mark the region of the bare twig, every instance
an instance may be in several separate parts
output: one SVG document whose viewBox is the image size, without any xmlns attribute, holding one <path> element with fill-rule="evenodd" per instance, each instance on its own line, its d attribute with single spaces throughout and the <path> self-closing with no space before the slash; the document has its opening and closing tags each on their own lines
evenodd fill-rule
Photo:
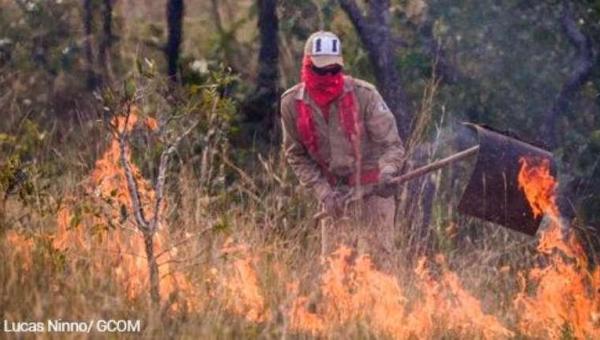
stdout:
<svg viewBox="0 0 600 340">
<path fill-rule="evenodd" d="M 172 248 L 177 247 L 186 243 L 198 237 L 203 235 L 207 232 L 214 229 L 214 226 L 210 226 L 205 228 L 199 232 L 192 235 L 184 239 L 177 242 L 169 247 L 169 248 L 162 251 L 157 254 L 156 257 L 157 259 L 161 257 L 163 255 L 170 252 Z"/>
<path fill-rule="evenodd" d="M 184 263 L 188 263 L 193 260 L 197 259 L 198 257 L 199 256 L 206 252 L 207 247 L 203 247 L 201 250 L 186 258 L 174 259 L 167 260 L 158 264 L 159 267 L 162 266 L 169 264 Z M 168 273 L 167 273 L 163 275 L 162 274 L 161 279 L 168 275 Z"/>
<path fill-rule="evenodd" d="M 258 158 L 261 163 L 267 172 L 282 188 L 286 186 L 283 180 L 277 175 L 277 171 L 274 171 L 271 164 L 266 161 L 263 156 L 259 152 L 258 157 Z"/>
<path fill-rule="evenodd" d="M 224 164 L 236 171 L 244 181 L 245 182 L 251 186 L 252 190 L 257 191 L 258 191 L 258 187 L 255 183 L 253 179 L 241 169 L 234 164 L 228 157 L 226 154 L 220 154 L 222 160 Z"/>
<path fill-rule="evenodd" d="M 244 193 L 245 193 L 257 203 L 262 206 L 266 205 L 265 204 L 265 203 L 262 199 L 249 189 L 246 188 L 242 185 L 237 185 L 238 188 Z"/>
<path fill-rule="evenodd" d="M 212 160 L 213 160 L 214 153 L 211 149 L 211 142 L 213 137 L 216 133 L 215 129 L 209 129 L 204 138 L 204 142 L 201 159 L 200 180 L 201 185 L 205 185 L 209 181 L 210 177 Z M 219 100 L 219 96 L 215 96 L 209 117 L 209 121 L 208 125 L 212 127 L 216 118 L 216 111 Z"/>
<path fill-rule="evenodd" d="M 118 138 L 120 150 L 120 162 L 124 170 L 127 182 L 127 186 L 131 197 L 135 219 L 141 231 L 145 233 L 150 231 L 148 221 L 146 220 L 144 210 L 141 201 L 137 182 L 134 177 L 132 169 L 126 156 L 126 151 L 128 139 L 127 126 L 131 113 L 131 107 L 129 106 L 127 110 L 123 131 L 119 132 Z"/>
<path fill-rule="evenodd" d="M 156 231 L 158 224 L 158 220 L 160 215 L 160 211 L 164 195 L 164 190 L 166 179 L 166 175 L 168 164 L 169 159 L 171 155 L 176 151 L 177 147 L 184 138 L 192 131 L 197 127 L 201 120 L 197 120 L 196 122 L 192 124 L 189 128 L 176 138 L 176 140 L 169 145 L 162 153 L 160 159 L 159 168 L 159 172 L 157 180 L 156 191 L 156 197 L 154 207 L 154 212 L 152 220 L 149 228 L 151 232 Z"/>
<path fill-rule="evenodd" d="M 205 263 L 205 261 L 195 261 L 197 262 L 192 262 L 187 264 L 183 266 L 178 266 L 179 269 L 187 268 L 200 265 Z M 164 279 L 166 277 L 174 275 L 177 271 L 173 270 L 163 274 L 160 278 L 160 279 Z"/>
</svg>

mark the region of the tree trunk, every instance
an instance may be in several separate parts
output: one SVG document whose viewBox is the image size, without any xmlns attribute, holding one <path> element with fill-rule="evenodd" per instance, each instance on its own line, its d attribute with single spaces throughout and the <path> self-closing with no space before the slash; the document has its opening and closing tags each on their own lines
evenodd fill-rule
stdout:
<svg viewBox="0 0 600 340">
<path fill-rule="evenodd" d="M 114 37 L 112 30 L 112 23 L 113 19 L 112 15 L 113 9 L 113 0 L 103 0 L 102 17 L 102 39 L 99 46 L 99 64 L 103 71 L 102 77 L 105 82 L 111 82 L 113 77 L 111 66 L 112 62 L 111 57 L 111 49 Z"/>
<path fill-rule="evenodd" d="M 160 292 L 159 271 L 154 252 L 153 243 L 153 232 L 149 231 L 144 232 L 144 241 L 148 267 L 149 273 L 149 284 L 151 300 L 157 311 L 160 304 Z"/>
<path fill-rule="evenodd" d="M 83 0 L 83 22 L 85 39 L 84 42 L 84 50 L 86 61 L 86 84 L 89 89 L 93 89 L 97 88 L 98 84 L 98 80 L 96 74 L 94 70 L 94 57 L 92 40 L 93 38 L 93 0 Z"/>
<path fill-rule="evenodd" d="M 594 55 L 589 37 L 583 34 L 573 16 L 571 3 L 565 1 L 563 4 L 564 8 L 560 21 L 564 32 L 572 45 L 576 48 L 577 52 L 574 62 L 575 69 L 562 86 L 561 90 L 554 99 L 553 103 L 550 109 L 545 113 L 542 128 L 542 137 L 547 147 L 553 149 L 557 147 L 558 143 L 558 137 L 557 124 L 559 116 L 565 112 L 569 103 L 585 82 L 589 79 L 594 63 Z"/>
<path fill-rule="evenodd" d="M 183 31 L 182 30 L 182 21 L 184 10 L 184 5 L 183 0 L 168 0 L 167 7 L 168 40 L 165 50 L 168 66 L 167 74 L 170 79 L 177 82 L 177 74 L 179 57 Z"/>
<path fill-rule="evenodd" d="M 390 14 L 389 10 L 390 0 L 373 0 L 368 2 L 369 10 L 365 17 L 354 0 L 339 0 L 340 5 L 346 13 L 355 27 L 362 43 L 368 52 L 369 57 L 374 69 L 377 86 L 387 104 L 395 115 L 400 135 L 404 140 L 410 135 L 412 121 L 412 116 L 408 109 L 407 98 L 401 83 L 399 73 L 395 65 L 395 40 L 390 29 Z"/>
<path fill-rule="evenodd" d="M 278 20 L 276 12 L 277 4 L 277 0 L 258 0 L 258 25 L 260 36 L 260 49 L 258 59 L 258 72 L 255 89 L 245 102 L 243 110 L 248 120 L 252 122 L 264 122 L 269 129 L 274 126 L 276 112 L 279 92 L 278 79 L 279 81 L 278 62 L 279 57 L 278 32 Z"/>
</svg>

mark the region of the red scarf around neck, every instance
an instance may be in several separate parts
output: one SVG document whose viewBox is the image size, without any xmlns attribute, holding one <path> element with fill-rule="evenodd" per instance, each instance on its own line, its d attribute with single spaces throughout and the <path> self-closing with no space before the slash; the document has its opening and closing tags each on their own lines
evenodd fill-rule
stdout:
<svg viewBox="0 0 600 340">
<path fill-rule="evenodd" d="M 342 71 L 335 75 L 319 75 L 312 71 L 310 57 L 304 56 L 301 77 L 310 96 L 320 108 L 324 115 L 326 120 L 328 120 L 329 105 L 337 98 L 342 95 L 344 88 L 344 76 Z M 354 179 L 355 182 L 372 183 L 378 179 L 378 171 L 369 173 L 366 177 L 360 176 L 362 159 L 360 148 L 360 122 L 358 116 L 356 98 L 353 91 L 349 91 L 340 99 L 339 110 L 339 116 L 340 122 L 352 147 L 357 167 L 356 174 L 361 180 Z M 297 127 L 301 141 L 316 160 L 330 183 L 334 183 L 335 179 L 328 171 L 328 164 L 323 159 L 319 151 L 319 137 L 315 129 L 312 109 L 302 100 L 297 100 L 298 115 L 297 120 Z M 351 177 L 350 182 L 354 180 Z"/>
</svg>

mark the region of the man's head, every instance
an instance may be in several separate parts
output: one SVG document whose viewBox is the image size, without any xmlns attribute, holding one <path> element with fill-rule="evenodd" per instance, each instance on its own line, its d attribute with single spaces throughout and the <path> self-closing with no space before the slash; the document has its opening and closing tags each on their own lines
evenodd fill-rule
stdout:
<svg viewBox="0 0 600 340">
<path fill-rule="evenodd" d="M 340 40 L 334 33 L 323 31 L 319 31 L 312 34 L 307 40 L 304 51 L 304 55 L 309 58 L 312 64 L 317 68 L 335 68 L 336 66 L 343 67 L 343 60 Z"/>
<path fill-rule="evenodd" d="M 305 84 L 308 92 L 318 105 L 323 107 L 327 105 L 343 93 L 344 79 L 342 69 L 343 63 L 340 40 L 336 35 L 330 32 L 319 31 L 311 35 L 308 39 L 305 46 L 303 62 L 302 61 L 301 79 Z"/>
</svg>

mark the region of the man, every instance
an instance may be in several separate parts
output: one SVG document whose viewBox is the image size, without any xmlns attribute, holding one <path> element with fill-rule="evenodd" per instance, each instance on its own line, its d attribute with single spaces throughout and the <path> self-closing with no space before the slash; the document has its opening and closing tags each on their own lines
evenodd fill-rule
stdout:
<svg viewBox="0 0 600 340">
<path fill-rule="evenodd" d="M 383 259 L 391 254 L 394 240 L 394 222 L 395 202 L 392 196 L 394 186 L 390 181 L 399 171 L 404 158 L 404 150 L 396 126 L 395 118 L 374 86 L 364 81 L 345 75 L 340 40 L 334 33 L 319 31 L 310 36 L 305 46 L 301 75 L 302 82 L 289 89 L 281 96 L 281 112 L 285 153 L 289 164 L 302 184 L 312 189 L 328 215 L 333 217 L 337 227 L 328 227 L 326 252 L 333 250 L 339 242 L 348 243 L 369 252 L 376 258 Z M 345 215 L 350 225 L 340 223 Z M 349 196 L 357 199 L 348 201 Z"/>
</svg>

